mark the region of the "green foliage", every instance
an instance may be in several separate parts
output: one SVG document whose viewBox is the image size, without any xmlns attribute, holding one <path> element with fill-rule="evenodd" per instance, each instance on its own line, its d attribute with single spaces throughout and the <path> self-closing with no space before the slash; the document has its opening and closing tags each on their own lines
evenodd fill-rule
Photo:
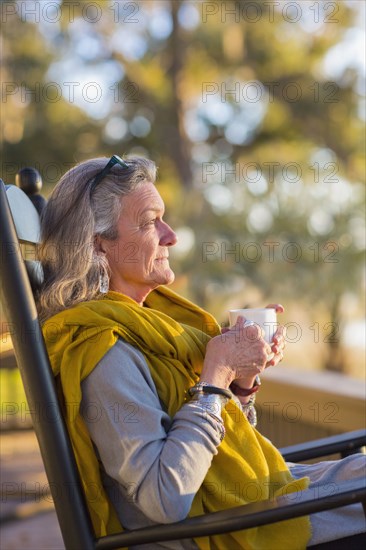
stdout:
<svg viewBox="0 0 366 550">
<path fill-rule="evenodd" d="M 346 298 L 362 296 L 362 208 L 364 197 L 364 121 L 361 117 L 362 79 L 353 58 L 342 67 L 342 51 L 348 52 L 351 34 L 356 37 L 359 2 L 295 2 L 298 12 L 284 11 L 283 4 L 256 1 L 257 11 L 246 10 L 244 2 L 201 2 L 167 1 L 75 3 L 60 0 L 58 13 L 40 11 L 37 22 L 14 1 L 14 14 L 8 15 L 3 30 L 4 81 L 2 134 L 4 179 L 11 182 L 20 166 L 37 165 L 48 189 L 69 166 L 84 159 L 103 154 L 140 154 L 152 157 L 160 168 L 159 188 L 167 204 L 167 218 L 183 237 L 172 260 L 179 276 L 175 285 L 224 320 L 228 306 L 249 303 L 260 306 L 264 300 L 300 303 L 309 314 L 309 323 L 318 319 L 340 323 L 348 318 L 345 311 Z M 324 362 L 328 368 L 333 366 L 334 342 Z M 353 305 L 348 315 L 361 316 L 362 309 Z M 229 15 L 225 10 L 234 7 L 238 13 Z M 342 358 L 335 368 L 346 368 Z M 101 95 L 94 102 L 92 94 L 99 91 Z"/>
</svg>

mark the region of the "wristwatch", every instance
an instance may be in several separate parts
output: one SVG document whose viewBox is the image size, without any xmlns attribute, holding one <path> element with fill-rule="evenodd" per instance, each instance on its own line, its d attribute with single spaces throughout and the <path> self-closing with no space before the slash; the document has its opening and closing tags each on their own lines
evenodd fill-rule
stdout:
<svg viewBox="0 0 366 550">
<path fill-rule="evenodd" d="M 230 388 L 230 389 L 235 395 L 244 397 L 249 396 L 257 392 L 258 391 L 261 384 L 260 378 L 257 374 L 253 385 L 252 388 L 248 389 L 242 388 L 233 382 L 231 383 Z"/>
</svg>

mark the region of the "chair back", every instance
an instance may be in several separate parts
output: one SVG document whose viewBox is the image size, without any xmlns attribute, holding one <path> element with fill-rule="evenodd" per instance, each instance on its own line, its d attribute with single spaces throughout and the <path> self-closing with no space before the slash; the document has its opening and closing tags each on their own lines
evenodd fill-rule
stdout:
<svg viewBox="0 0 366 550">
<path fill-rule="evenodd" d="M 49 484 L 66 549 L 76 549 L 91 550 L 96 547 L 93 530 L 68 433 L 66 428 L 57 396 L 55 383 L 38 318 L 36 307 L 27 270 L 33 278 L 33 286 L 37 286 L 42 280 L 42 272 L 32 249 L 31 255 L 23 261 L 22 252 L 39 241 L 40 219 L 32 203 L 24 192 L 14 186 L 6 187 L 0 179 L 0 232 L 2 259 L 1 280 L 1 298 L 5 313 L 11 327 L 11 335 L 17 362 L 22 378 L 35 432 L 37 437 Z"/>
<path fill-rule="evenodd" d="M 27 271 L 33 291 L 40 287 L 43 281 L 43 274 L 42 267 L 36 256 L 36 248 L 40 240 L 40 218 L 38 212 L 29 198 L 23 191 L 14 185 L 5 185 L 6 194 L 13 220 L 20 249 Z"/>
</svg>

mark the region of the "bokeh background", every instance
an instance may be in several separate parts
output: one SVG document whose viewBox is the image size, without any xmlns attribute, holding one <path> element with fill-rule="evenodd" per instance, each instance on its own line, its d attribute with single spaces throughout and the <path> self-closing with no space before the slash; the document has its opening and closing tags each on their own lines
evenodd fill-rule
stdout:
<svg viewBox="0 0 366 550">
<path fill-rule="evenodd" d="M 177 275 L 173 288 L 213 312 L 224 326 L 228 309 L 243 306 L 258 307 L 280 301 L 287 309 L 281 320 L 288 327 L 286 364 L 294 369 L 333 370 L 362 380 L 365 368 L 364 275 L 365 225 L 364 211 L 365 145 L 365 1 L 260 1 L 212 2 L 183 0 L 1 1 L 2 32 L 1 176 L 6 183 L 14 183 L 18 169 L 31 165 L 41 172 L 46 197 L 65 170 L 80 161 L 101 155 L 141 155 L 154 159 L 159 167 L 158 187 L 167 205 L 166 220 L 178 231 L 179 243 L 172 252 L 172 265 Z"/>
<path fill-rule="evenodd" d="M 281 319 L 288 329 L 286 355 L 282 365 L 268 371 L 257 402 L 259 429 L 279 447 L 364 426 L 365 326 L 365 214 L 365 0 L 259 0 L 249 1 L 151 0 L 0 0 L 1 20 L 1 152 L 0 175 L 8 185 L 14 183 L 18 171 L 25 166 L 35 167 L 43 177 L 43 194 L 47 197 L 63 173 L 79 161 L 103 155 L 141 155 L 154 159 L 159 167 L 158 188 L 166 203 L 166 219 L 178 233 L 179 243 L 171 252 L 171 263 L 176 273 L 175 289 L 214 313 L 224 326 L 228 322 L 228 309 L 279 302 L 287 308 Z M 2 313 L 0 369 L 1 548 L 5 550 L 60 550 L 64 548 L 21 380 L 12 351 L 10 326 Z"/>
</svg>

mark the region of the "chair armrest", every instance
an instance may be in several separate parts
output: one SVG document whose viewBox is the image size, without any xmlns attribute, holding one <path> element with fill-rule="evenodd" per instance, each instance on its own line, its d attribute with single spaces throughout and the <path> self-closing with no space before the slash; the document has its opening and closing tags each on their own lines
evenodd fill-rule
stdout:
<svg viewBox="0 0 366 550">
<path fill-rule="evenodd" d="M 236 531 L 273 523 L 293 518 L 358 502 L 366 502 L 366 479 L 359 479 L 342 482 L 317 487 L 317 497 L 311 489 L 271 499 L 191 518 L 175 523 L 154 526 L 103 537 L 97 540 L 95 546 L 96 550 L 110 550 L 134 545 L 212 535 Z"/>
<path fill-rule="evenodd" d="M 340 453 L 344 456 L 351 454 L 366 445 L 366 430 L 359 430 L 328 437 L 312 441 L 294 445 L 279 449 L 285 460 L 292 462 L 298 462 L 318 457 L 326 456 L 331 454 Z"/>
</svg>

